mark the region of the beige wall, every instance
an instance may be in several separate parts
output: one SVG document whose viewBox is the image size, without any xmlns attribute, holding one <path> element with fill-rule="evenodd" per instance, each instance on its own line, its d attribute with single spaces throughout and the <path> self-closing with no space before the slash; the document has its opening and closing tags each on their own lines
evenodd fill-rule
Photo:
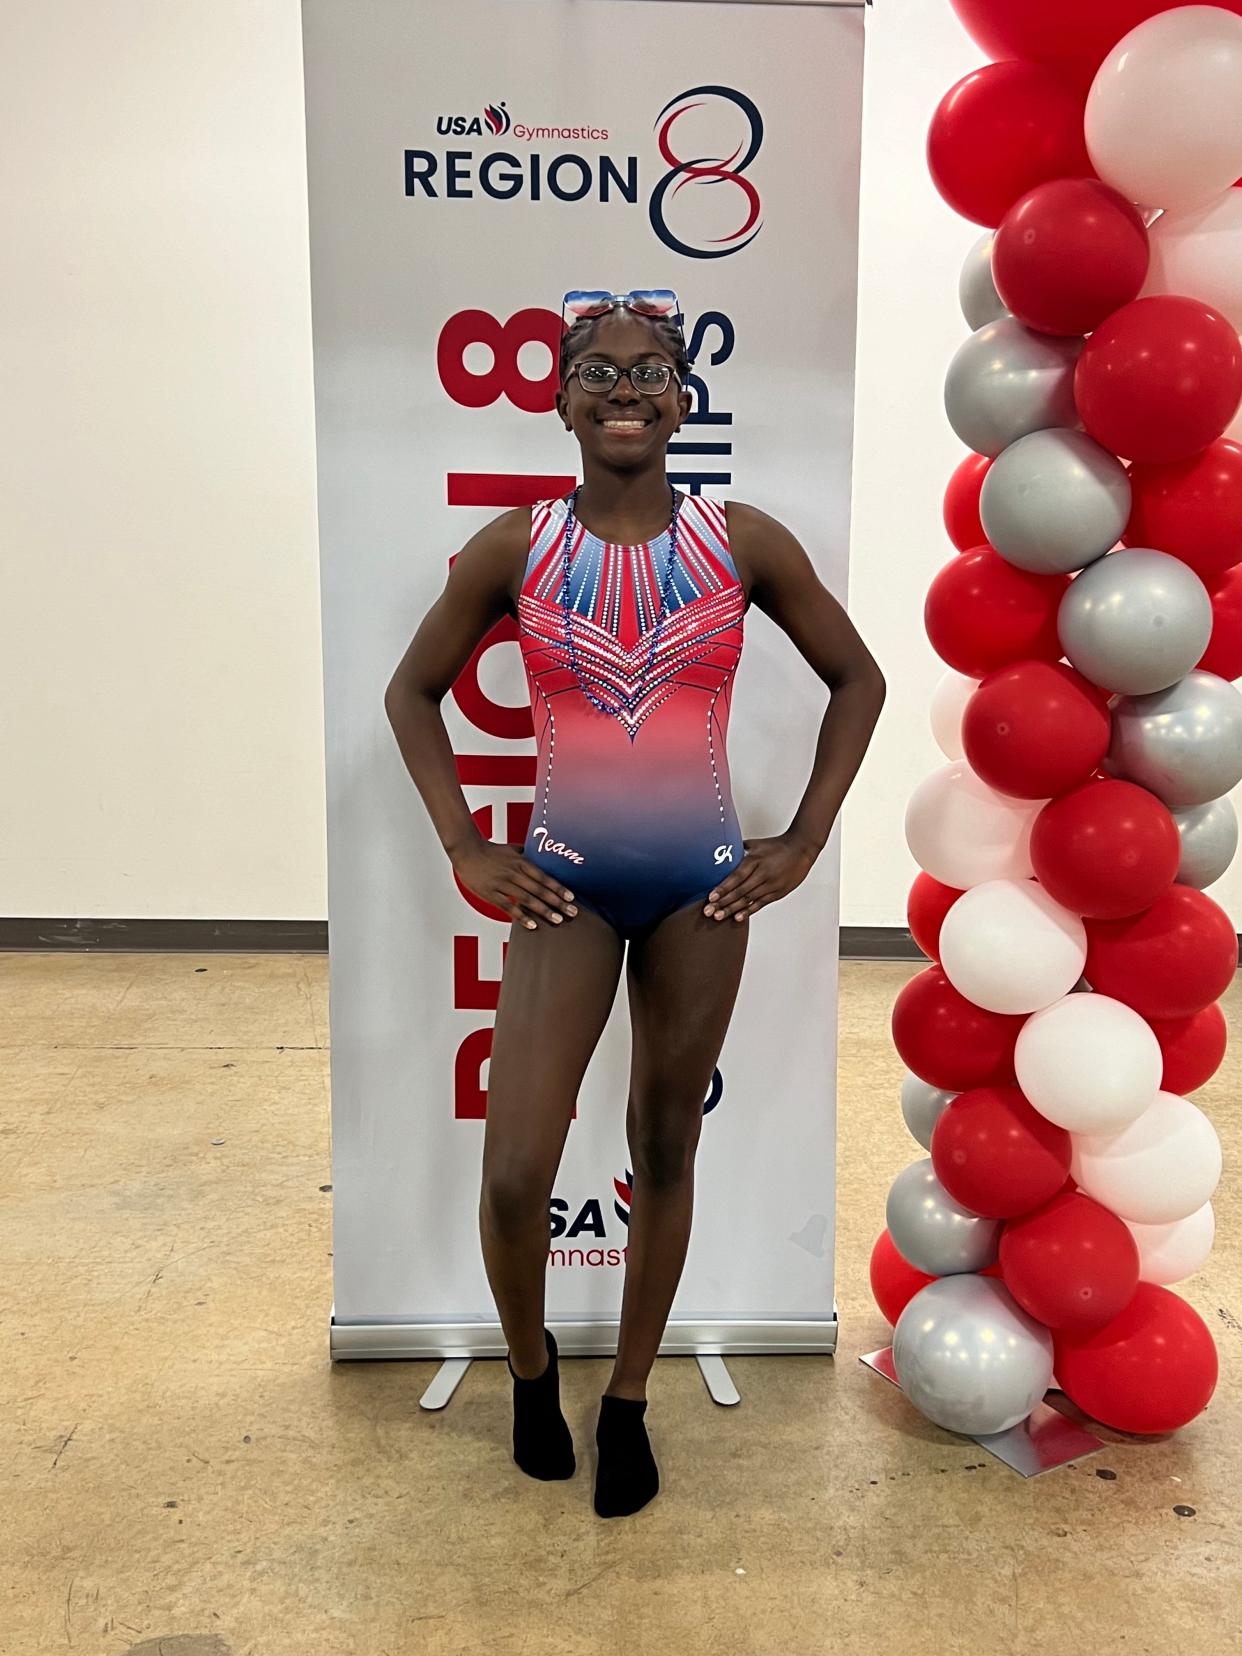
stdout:
<svg viewBox="0 0 1242 1656">
<path fill-rule="evenodd" d="M 0 260 L 0 541 L 5 591 L 0 616 L 0 913 L 12 915 L 321 918 L 325 915 L 322 732 L 299 8 L 289 0 L 8 0 L 0 89 L 0 212 L 9 231 Z M 889 675 L 886 715 L 845 817 L 842 921 L 854 925 L 901 925 L 912 865 L 900 834 L 906 797 L 937 760 L 925 712 L 939 669 L 920 629 L 923 591 L 949 550 L 939 525 L 940 492 L 961 450 L 939 411 L 943 367 L 966 329 L 955 306 L 958 267 L 976 232 L 938 202 L 922 164 L 925 125 L 940 93 L 979 59 L 943 0 L 878 0 L 869 21 L 852 589 L 853 616 Z M 1242 919 L 1242 875 L 1233 870 L 1214 893 Z"/>
<path fill-rule="evenodd" d="M 299 11 L 295 0 L 6 0 L 0 78 L 0 220 L 6 228 L 0 263 L 0 529 L 5 593 L 0 612 L 0 703 L 5 711 L 0 809 L 0 914 L 53 916 L 321 917 L 325 910 L 322 737 Z"/>
</svg>

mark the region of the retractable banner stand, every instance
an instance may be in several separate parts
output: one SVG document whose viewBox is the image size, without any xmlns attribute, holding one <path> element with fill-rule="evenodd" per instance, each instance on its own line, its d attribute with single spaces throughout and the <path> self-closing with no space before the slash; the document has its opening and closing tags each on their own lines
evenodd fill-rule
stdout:
<svg viewBox="0 0 1242 1656">
<path fill-rule="evenodd" d="M 492 1029 L 509 923 L 459 886 L 400 758 L 382 706 L 386 682 L 463 542 L 501 509 L 568 492 L 577 478 L 578 446 L 553 413 L 561 294 L 570 287 L 673 286 L 681 296 L 694 371 L 694 411 L 669 450 L 669 477 L 684 491 L 753 502 L 791 527 L 838 598 L 845 597 L 850 488 L 863 11 L 855 6 L 579 0 L 303 0 L 328 773 L 334 1212 L 333 1354 L 338 1357 L 502 1355 L 506 1347 L 481 1261 L 477 1212 Z M 663 1349 L 668 1352 L 831 1351 L 836 1339 L 833 1279 L 838 862 L 834 839 L 803 886 L 753 919 L 741 992 L 704 1112 L 691 1247 Z M 623 1283 L 632 1171 L 625 1136 L 630 1031 L 623 983 L 581 1092 L 551 1204 L 547 1315 L 566 1352 L 612 1351 Z M 736 806 L 747 838 L 787 828 L 807 780 L 827 691 L 786 635 L 752 606 L 732 706 L 729 753 Z M 534 797 L 536 747 L 513 621 L 486 637 L 443 707 L 467 801 L 488 837 L 523 843 Z"/>
</svg>

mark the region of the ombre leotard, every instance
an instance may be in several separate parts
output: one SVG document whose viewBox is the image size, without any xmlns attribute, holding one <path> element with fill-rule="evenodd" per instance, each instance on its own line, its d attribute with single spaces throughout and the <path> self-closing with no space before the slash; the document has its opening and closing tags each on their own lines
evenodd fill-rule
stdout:
<svg viewBox="0 0 1242 1656">
<path fill-rule="evenodd" d="M 726 741 L 733 680 L 743 645 L 744 593 L 730 553 L 724 503 L 698 497 L 682 496 L 667 609 L 653 658 L 652 639 L 669 570 L 670 530 L 642 545 L 607 544 L 574 520 L 569 577 L 574 674 L 566 632 L 564 538 L 568 500 L 544 500 L 532 506 L 530 547 L 518 608 L 520 639 L 538 745 L 536 793 L 524 854 L 629 939 L 639 935 L 679 908 L 701 901 L 743 859 L 742 835 L 731 797 Z M 581 678 L 607 712 L 584 695 Z"/>
</svg>

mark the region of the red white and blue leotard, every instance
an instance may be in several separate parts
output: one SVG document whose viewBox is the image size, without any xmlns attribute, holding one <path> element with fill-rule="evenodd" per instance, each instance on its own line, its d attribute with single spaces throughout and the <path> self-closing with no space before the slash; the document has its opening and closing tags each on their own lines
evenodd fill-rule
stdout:
<svg viewBox="0 0 1242 1656">
<path fill-rule="evenodd" d="M 564 536 L 568 501 L 544 500 L 532 506 L 529 554 L 518 606 L 519 631 L 538 746 L 536 794 L 524 854 L 629 939 L 649 929 L 669 913 L 700 900 L 743 859 L 742 836 L 731 795 L 726 745 L 733 679 L 743 645 L 744 592 L 730 553 L 724 504 L 700 497 L 682 496 L 668 606 L 653 659 L 650 649 L 669 567 L 670 531 L 642 545 L 607 544 L 574 520 L 568 585 L 575 675 L 566 634 Z M 578 674 L 609 710 L 601 711 L 583 692 Z"/>
</svg>

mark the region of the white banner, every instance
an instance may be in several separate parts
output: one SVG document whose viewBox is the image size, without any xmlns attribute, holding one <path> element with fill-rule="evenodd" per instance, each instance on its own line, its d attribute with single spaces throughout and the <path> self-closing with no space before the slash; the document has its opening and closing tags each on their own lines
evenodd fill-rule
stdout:
<svg viewBox="0 0 1242 1656">
<path fill-rule="evenodd" d="M 851 452 L 862 11 L 640 0 L 303 0 L 328 766 L 335 1294 L 332 1347 L 337 1355 L 501 1353 L 505 1348 L 481 1260 L 477 1216 L 488 1056 L 508 921 L 488 915 L 460 889 L 401 761 L 381 704 L 387 680 L 464 540 L 503 507 L 568 492 L 577 477 L 578 447 L 553 413 L 560 296 L 570 286 L 674 286 L 685 308 L 696 408 L 669 450 L 669 475 L 685 491 L 749 500 L 789 524 L 838 598 L 845 598 Z M 698 1155 L 694 1230 L 665 1350 L 830 1349 L 833 1343 L 834 1113 L 838 866 L 835 837 L 805 885 L 754 919 L 741 991 L 710 1096 Z M 584 1084 L 553 1198 L 547 1320 L 578 1333 L 563 1349 L 605 1348 L 619 1311 L 627 1234 L 629 1169 L 624 1127 L 629 1055 L 627 1001 L 621 992 Z M 747 837 L 783 831 L 805 787 L 827 692 L 786 636 L 752 608 L 734 695 L 728 747 L 735 802 Z M 523 842 L 533 798 L 536 748 L 513 622 L 487 638 L 443 707 L 467 797 L 490 837 Z"/>
</svg>

